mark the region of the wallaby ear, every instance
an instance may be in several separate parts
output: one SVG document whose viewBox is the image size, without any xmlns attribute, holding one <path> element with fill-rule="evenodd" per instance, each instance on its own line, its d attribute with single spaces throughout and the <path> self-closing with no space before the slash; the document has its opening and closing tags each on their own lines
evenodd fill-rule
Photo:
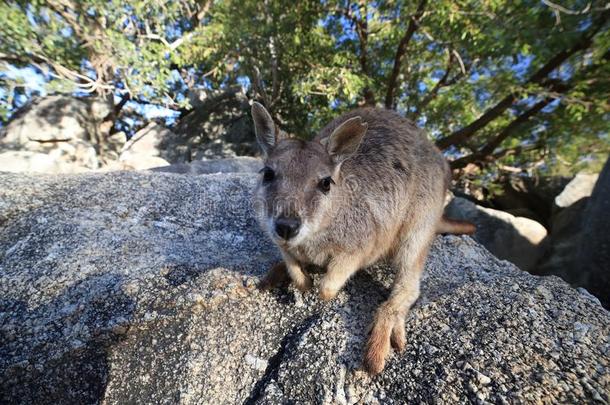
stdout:
<svg viewBox="0 0 610 405">
<path fill-rule="evenodd" d="M 255 132 L 257 140 L 265 156 L 269 154 L 272 148 L 276 145 L 278 137 L 276 131 L 276 127 L 271 116 L 262 104 L 254 101 L 251 108 L 251 112 L 255 127 Z"/>
<path fill-rule="evenodd" d="M 368 127 L 367 123 L 362 121 L 362 117 L 358 116 L 347 120 L 340 125 L 327 137 L 321 139 L 321 143 L 325 146 L 327 151 L 337 163 L 348 158 L 356 152 Z"/>
</svg>

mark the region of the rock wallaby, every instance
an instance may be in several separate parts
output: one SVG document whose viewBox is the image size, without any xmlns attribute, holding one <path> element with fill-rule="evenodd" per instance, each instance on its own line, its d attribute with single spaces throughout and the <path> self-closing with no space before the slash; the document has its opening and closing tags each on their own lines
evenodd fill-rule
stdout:
<svg viewBox="0 0 610 405">
<path fill-rule="evenodd" d="M 405 316 L 420 294 L 420 280 L 430 245 L 436 233 L 473 233 L 473 224 L 442 218 L 444 198 L 450 179 L 448 165 L 440 152 L 414 124 L 392 111 L 372 108 L 358 109 L 333 120 L 311 141 L 288 138 L 274 123 L 270 115 L 262 105 L 256 102 L 251 106 L 256 135 L 264 155 L 264 165 L 254 199 L 259 222 L 280 249 L 284 262 L 275 266 L 262 281 L 262 287 L 274 286 L 287 275 L 298 289 L 305 291 L 311 288 L 313 282 L 305 270 L 306 265 L 315 265 L 328 268 L 319 285 L 319 294 L 322 300 L 332 300 L 355 272 L 383 258 L 389 258 L 397 270 L 390 296 L 377 310 L 365 352 L 364 367 L 372 375 L 382 371 L 391 346 L 400 351 L 405 347 Z"/>
</svg>

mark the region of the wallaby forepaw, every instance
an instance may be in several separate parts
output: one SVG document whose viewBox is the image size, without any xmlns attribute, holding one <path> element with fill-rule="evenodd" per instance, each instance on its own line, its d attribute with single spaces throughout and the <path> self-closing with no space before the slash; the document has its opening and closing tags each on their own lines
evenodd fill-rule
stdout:
<svg viewBox="0 0 610 405">
<path fill-rule="evenodd" d="M 286 267 L 286 265 L 282 262 L 281 262 L 274 265 L 257 285 L 260 290 L 268 290 L 288 284 L 290 280 Z"/>
<path fill-rule="evenodd" d="M 326 287 L 322 287 L 319 294 L 320 298 L 324 301 L 329 301 L 333 299 L 337 296 L 339 291 L 337 290 Z"/>
<path fill-rule="evenodd" d="M 343 284 L 336 281 L 338 280 L 331 277 L 331 275 L 327 273 L 320 282 L 319 289 L 319 295 L 320 299 L 324 301 L 328 301 L 333 300 L 337 296 L 340 291 Z"/>
<path fill-rule="evenodd" d="M 307 275 L 303 275 L 305 276 L 300 280 L 296 281 L 295 279 L 294 283 L 295 287 L 302 292 L 306 292 L 310 290 L 312 288 L 313 284 L 311 277 Z"/>
</svg>

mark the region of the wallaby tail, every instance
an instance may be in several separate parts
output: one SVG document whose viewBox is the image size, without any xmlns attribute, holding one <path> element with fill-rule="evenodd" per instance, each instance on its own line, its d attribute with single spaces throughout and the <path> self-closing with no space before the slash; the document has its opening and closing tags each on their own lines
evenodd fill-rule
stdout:
<svg viewBox="0 0 610 405">
<path fill-rule="evenodd" d="M 444 216 L 441 219 L 441 220 L 437 226 L 437 234 L 465 234 L 470 235 L 476 232 L 476 226 L 470 222 L 459 220 L 451 219 Z"/>
</svg>

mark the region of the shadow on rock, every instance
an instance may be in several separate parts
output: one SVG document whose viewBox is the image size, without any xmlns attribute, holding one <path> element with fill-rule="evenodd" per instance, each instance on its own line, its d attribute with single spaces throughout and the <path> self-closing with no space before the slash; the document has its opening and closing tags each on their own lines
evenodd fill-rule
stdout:
<svg viewBox="0 0 610 405">
<path fill-rule="evenodd" d="M 128 329 L 135 302 L 114 288 L 113 283 L 91 295 L 90 290 L 102 280 L 85 279 L 60 294 L 47 303 L 40 305 L 5 299 L 0 302 L 2 326 L 0 330 L 0 338 L 3 342 L 0 352 L 2 379 L 0 383 L 0 402 L 5 403 L 43 404 L 48 403 L 100 403 L 104 397 L 110 366 L 107 359 L 110 348 L 121 340 Z"/>
</svg>

